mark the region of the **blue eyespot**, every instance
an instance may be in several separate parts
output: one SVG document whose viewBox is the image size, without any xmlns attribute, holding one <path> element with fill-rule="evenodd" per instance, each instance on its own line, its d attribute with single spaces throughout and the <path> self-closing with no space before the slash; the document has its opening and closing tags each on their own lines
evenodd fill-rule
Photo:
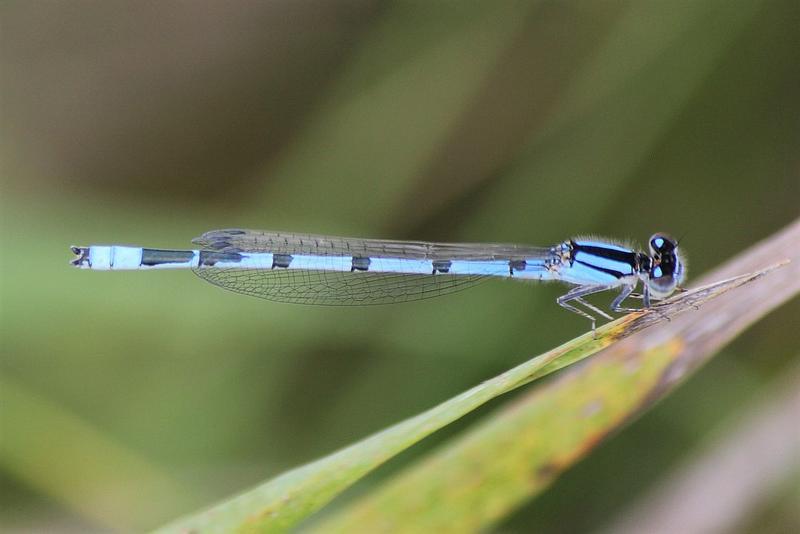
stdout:
<svg viewBox="0 0 800 534">
<path fill-rule="evenodd" d="M 660 238 L 658 238 L 654 240 L 654 244 L 656 248 L 662 248 L 664 245 L 664 239 L 659 237 Z"/>
<path fill-rule="evenodd" d="M 663 272 L 661 267 L 660 266 L 653 268 L 653 276 L 657 278 L 658 278 L 663 276 Z"/>
</svg>

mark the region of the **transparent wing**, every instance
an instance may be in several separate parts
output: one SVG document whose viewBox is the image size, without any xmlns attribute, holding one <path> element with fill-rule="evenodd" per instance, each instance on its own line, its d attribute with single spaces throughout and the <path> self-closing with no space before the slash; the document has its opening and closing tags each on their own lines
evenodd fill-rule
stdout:
<svg viewBox="0 0 800 534">
<path fill-rule="evenodd" d="M 425 299 L 465 289 L 487 279 L 487 276 L 467 275 L 460 276 L 443 274 L 430 275 L 385 273 L 321 271 L 275 269 L 194 268 L 195 274 L 213 284 L 235 292 L 280 302 L 323 305 L 362 305 L 387 304 Z"/>
<path fill-rule="evenodd" d="M 193 270 L 196 274 L 211 283 L 232 291 L 280 302 L 329 305 L 357 305 L 384 304 L 425 299 L 465 289 L 489 278 L 480 274 L 402 274 L 398 273 L 328 270 L 274 269 L 269 264 L 262 268 L 200 267 Z M 192 241 L 208 251 L 238 253 L 262 253 L 340 257 L 381 258 L 408 258 L 430 260 L 504 260 L 549 258 L 551 249 L 507 244 L 485 244 L 437 243 L 352 238 L 239 229 L 212 230 Z"/>
<path fill-rule="evenodd" d="M 341 255 L 364 257 L 396 257 L 440 260 L 474 259 L 483 260 L 537 258 L 547 258 L 551 253 L 549 248 L 534 247 L 510 244 L 476 243 L 437 243 L 368 239 L 286 233 L 243 229 L 212 230 L 193 240 L 194 243 L 208 250 L 224 252 L 264 252 L 287 254 Z"/>
</svg>

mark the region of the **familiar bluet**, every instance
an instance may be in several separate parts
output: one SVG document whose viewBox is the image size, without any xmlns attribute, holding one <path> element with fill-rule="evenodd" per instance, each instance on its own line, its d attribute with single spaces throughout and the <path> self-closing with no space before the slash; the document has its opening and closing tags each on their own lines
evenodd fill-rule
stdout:
<svg viewBox="0 0 800 534">
<path fill-rule="evenodd" d="M 576 305 L 609 319 L 610 315 L 584 300 L 588 295 L 617 288 L 621 290 L 609 307 L 615 312 L 634 311 L 621 305 L 641 282 L 644 308 L 672 294 L 685 277 L 685 264 L 678 252 L 678 242 L 665 234 L 654 234 L 649 241 L 649 254 L 611 241 L 594 238 L 573 238 L 551 247 L 536 247 L 508 244 L 437 243 L 336 237 L 238 229 L 212 230 L 192 241 L 201 248 L 194 250 L 166 250 L 117 245 L 98 245 L 70 248 L 76 256 L 71 263 L 78 268 L 101 270 L 191 269 L 204 280 L 232 291 L 281 302 L 330 305 L 362 305 L 392 303 L 423 299 L 457 291 L 491 278 L 509 278 L 517 280 L 559 281 L 575 286 L 556 300 L 559 305 L 590 320 L 595 329 L 595 317 Z"/>
</svg>

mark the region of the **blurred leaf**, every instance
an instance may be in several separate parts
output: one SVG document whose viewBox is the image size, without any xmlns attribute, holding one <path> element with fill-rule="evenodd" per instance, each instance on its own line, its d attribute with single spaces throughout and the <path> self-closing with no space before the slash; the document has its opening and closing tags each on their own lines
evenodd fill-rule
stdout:
<svg viewBox="0 0 800 534">
<path fill-rule="evenodd" d="M 794 483 L 800 473 L 800 433 L 797 428 L 797 419 L 800 412 L 800 353 L 793 366 L 781 376 L 741 413 L 713 428 L 700 448 L 659 483 L 626 507 L 611 524 L 600 531 L 605 534 L 665 533 L 675 527 L 674 519 L 679 518 L 681 532 L 747 532 L 764 531 L 760 528 L 746 528 L 745 524 Z M 786 532 L 798 530 L 786 528 Z"/>
<path fill-rule="evenodd" d="M 501 519 L 525 500 L 543 490 L 562 472 L 591 451 L 608 436 L 671 391 L 687 374 L 753 323 L 800 292 L 800 251 L 790 245 L 800 240 L 800 220 L 778 235 L 746 252 L 706 279 L 711 279 L 786 255 L 791 256 L 775 274 L 707 304 L 695 313 L 676 318 L 658 328 L 616 344 L 588 363 L 492 415 L 486 422 L 398 475 L 319 526 L 322 532 L 385 531 L 390 524 L 392 531 L 477 531 Z M 751 280 L 766 271 L 738 279 Z M 680 297 L 695 298 L 692 291 Z"/>
<path fill-rule="evenodd" d="M 485 82 L 500 54 L 512 41 L 535 4 L 511 2 L 490 3 L 474 2 L 466 4 L 456 15 L 447 6 L 395 4 L 359 45 L 350 63 L 344 67 L 328 98 L 282 160 L 268 170 L 270 177 L 263 196 L 270 216 L 299 230 L 318 230 L 334 221 L 362 233 L 385 224 L 392 214 L 403 213 L 409 206 L 398 206 L 438 147 Z M 357 198 L 369 199 L 354 204 Z M 368 190 L 368 196 L 357 195 Z"/>
<path fill-rule="evenodd" d="M 108 437 L 105 433 L 66 409 L 38 395 L 7 377 L 0 375 L 0 401 L 3 430 L 0 442 L 0 467 L 73 509 L 99 526 L 130 529 L 142 528 L 144 524 L 165 513 L 164 507 L 172 507 L 176 496 L 183 502 L 191 501 L 193 493 L 173 480 L 145 458 Z M 149 519 L 141 516 L 138 511 L 130 506 L 139 492 L 147 492 L 153 501 L 164 504 L 149 509 L 154 515 Z M 90 468 L 85 465 L 88 457 L 93 461 Z"/>
<path fill-rule="evenodd" d="M 758 10 L 760 2 L 726 2 L 717 1 L 677 4 L 670 2 L 634 2 L 626 4 L 619 22 L 610 32 L 593 57 L 576 70 L 576 78 L 550 122 L 530 140 L 528 146 L 505 172 L 504 178 L 481 199 L 482 207 L 492 218 L 468 218 L 460 231 L 482 239 L 486 236 L 499 236 L 508 241 L 529 242 L 532 229 L 538 233 L 534 241 L 546 242 L 598 228 L 598 221 L 619 198 L 629 195 L 642 164 L 650 158 L 693 98 Z M 647 205 L 648 224 L 675 224 L 675 212 L 667 207 Z M 675 185 L 648 181 L 651 196 Z M 662 209 L 670 216 L 662 222 L 658 218 Z M 545 199 L 561 199 L 550 203 Z"/>
<path fill-rule="evenodd" d="M 324 505 L 339 493 L 376 467 L 430 434 L 498 396 L 587 357 L 643 329 L 671 318 L 682 312 L 763 275 L 771 268 L 737 277 L 680 294 L 654 309 L 635 312 L 599 328 L 595 335 L 589 332 L 559 347 L 532 359 L 449 400 L 424 413 L 400 423 L 332 455 L 286 473 L 254 489 L 210 509 L 167 526 L 162 532 L 177 532 L 202 530 L 225 531 L 233 529 L 281 531 L 291 527 Z M 605 382 L 609 391 L 616 392 L 618 384 Z"/>
</svg>

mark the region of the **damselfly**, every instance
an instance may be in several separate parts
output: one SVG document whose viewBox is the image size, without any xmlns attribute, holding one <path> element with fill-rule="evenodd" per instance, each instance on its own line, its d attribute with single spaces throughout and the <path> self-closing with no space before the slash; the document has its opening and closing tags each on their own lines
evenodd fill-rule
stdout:
<svg viewBox="0 0 800 534">
<path fill-rule="evenodd" d="M 192 241 L 201 248 L 194 250 L 166 250 L 114 245 L 98 245 L 70 248 L 76 256 L 71 263 L 80 268 L 98 270 L 190 269 L 203 279 L 231 291 L 283 302 L 329 305 L 370 305 L 419 300 L 457 291 L 491 278 L 509 278 L 517 280 L 560 281 L 575 286 L 556 300 L 559 305 L 590 320 L 595 329 L 595 317 L 577 305 L 608 319 L 613 317 L 583 299 L 588 295 L 617 288 L 621 290 L 609 307 L 615 312 L 636 311 L 622 305 L 641 281 L 643 306 L 650 307 L 651 301 L 664 299 L 676 290 L 685 277 L 685 263 L 679 254 L 677 241 L 660 232 L 649 239 L 649 254 L 608 240 L 593 238 L 573 238 L 551 247 L 536 247 L 510 244 L 438 243 L 350 238 L 238 229 L 211 230 Z"/>
</svg>

